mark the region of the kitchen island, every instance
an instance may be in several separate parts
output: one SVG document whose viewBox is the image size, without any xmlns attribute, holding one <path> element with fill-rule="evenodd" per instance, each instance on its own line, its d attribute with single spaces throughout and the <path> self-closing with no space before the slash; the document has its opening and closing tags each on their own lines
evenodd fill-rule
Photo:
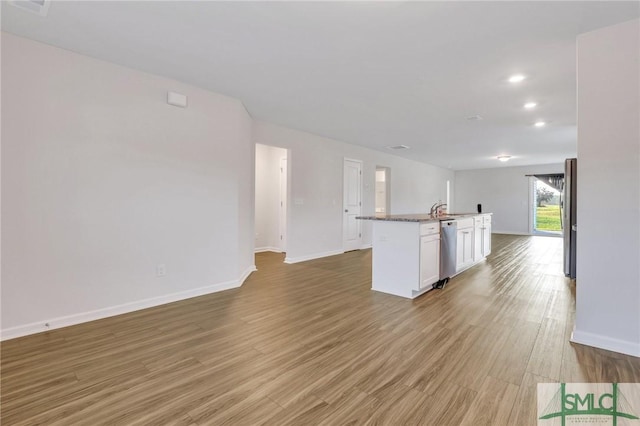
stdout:
<svg viewBox="0 0 640 426">
<path fill-rule="evenodd" d="M 433 285 L 449 278 L 478 263 L 490 253 L 491 221 L 491 214 L 451 214 L 435 217 L 428 214 L 408 214 L 406 215 L 391 215 L 361 216 L 356 219 L 373 221 L 372 290 L 413 299 L 432 289 Z M 449 237 L 453 232 L 453 240 Z"/>
</svg>

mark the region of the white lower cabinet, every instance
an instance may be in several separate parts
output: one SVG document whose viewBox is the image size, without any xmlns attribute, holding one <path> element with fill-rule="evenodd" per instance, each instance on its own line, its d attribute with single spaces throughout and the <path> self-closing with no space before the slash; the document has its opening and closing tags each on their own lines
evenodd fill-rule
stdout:
<svg viewBox="0 0 640 426">
<path fill-rule="evenodd" d="M 491 252 L 491 217 L 477 221 L 477 215 L 466 215 L 455 220 L 457 230 L 447 227 L 446 235 L 447 239 L 445 246 L 441 245 L 441 223 L 437 220 L 419 222 L 412 220 L 373 220 L 372 283 L 372 290 L 412 299 L 430 291 L 440 279 L 442 257 L 446 256 L 446 272 L 449 278 L 481 261 Z M 452 238 L 455 231 L 456 254 L 449 252 L 443 253 L 442 247 L 449 248 L 454 251 Z M 481 259 L 477 258 L 478 253 L 482 254 Z M 455 261 L 455 273 L 452 265 Z"/>
<path fill-rule="evenodd" d="M 484 222 L 482 226 L 482 245 L 481 243 L 482 251 L 482 256 L 487 257 L 491 252 L 491 217 L 485 217 Z"/>
<path fill-rule="evenodd" d="M 484 257 L 483 252 L 483 234 L 482 236 L 483 228 L 483 217 L 475 217 L 474 219 L 473 242 L 474 240 L 473 255 L 473 259 L 474 263 L 479 262 Z"/>
<path fill-rule="evenodd" d="M 469 266 L 474 263 L 473 254 L 473 227 L 457 229 L 456 264 L 456 270 L 459 271 Z"/>
<path fill-rule="evenodd" d="M 372 290 L 412 299 L 431 290 L 440 277 L 440 221 L 434 220 L 425 222 L 380 220 L 373 220 L 372 279 Z"/>
<path fill-rule="evenodd" d="M 481 261 L 491 253 L 491 216 L 490 214 L 476 216 L 471 219 L 467 218 L 457 221 L 456 262 L 456 272 L 460 272 L 465 269 Z"/>
<path fill-rule="evenodd" d="M 427 288 L 439 280 L 440 268 L 440 241 L 439 234 L 434 235 L 420 236 L 420 276 L 419 289 Z"/>
</svg>

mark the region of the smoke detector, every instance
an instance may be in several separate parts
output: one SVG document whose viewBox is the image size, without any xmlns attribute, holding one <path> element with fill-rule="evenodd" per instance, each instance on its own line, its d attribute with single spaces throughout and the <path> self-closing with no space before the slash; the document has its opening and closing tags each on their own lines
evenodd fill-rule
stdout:
<svg viewBox="0 0 640 426">
<path fill-rule="evenodd" d="M 51 0 L 8 0 L 9 4 L 21 9 L 44 17 L 47 16 Z"/>
<path fill-rule="evenodd" d="M 401 150 L 410 149 L 410 147 L 406 145 L 404 145 L 400 144 L 402 145 L 390 146 L 386 147 L 389 149 L 396 150 Z"/>
</svg>

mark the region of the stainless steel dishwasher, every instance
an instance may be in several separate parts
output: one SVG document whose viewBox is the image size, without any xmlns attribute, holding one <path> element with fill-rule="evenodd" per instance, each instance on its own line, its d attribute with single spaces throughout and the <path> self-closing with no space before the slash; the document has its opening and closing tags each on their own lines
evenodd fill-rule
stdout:
<svg viewBox="0 0 640 426">
<path fill-rule="evenodd" d="M 440 275 L 440 280 L 432 286 L 435 288 L 441 289 L 447 284 L 451 276 L 455 275 L 456 271 L 456 261 L 457 227 L 457 222 L 454 220 L 440 221 L 441 231 L 441 252 Z"/>
</svg>

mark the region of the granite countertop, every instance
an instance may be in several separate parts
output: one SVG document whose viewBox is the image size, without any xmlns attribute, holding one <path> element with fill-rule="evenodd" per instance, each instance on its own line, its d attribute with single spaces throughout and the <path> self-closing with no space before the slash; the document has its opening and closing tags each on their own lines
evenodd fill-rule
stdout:
<svg viewBox="0 0 640 426">
<path fill-rule="evenodd" d="M 463 218 L 477 216 L 481 214 L 492 214 L 490 213 L 451 213 L 436 217 L 432 216 L 429 214 L 402 214 L 394 215 L 378 214 L 374 216 L 359 216 L 355 219 L 366 220 L 390 221 L 413 222 L 437 222 L 445 220 L 450 220 L 461 219 Z"/>
<path fill-rule="evenodd" d="M 373 216 L 362 216 L 356 217 L 356 219 L 365 220 L 393 221 L 412 222 L 437 222 L 441 220 L 440 218 L 436 218 L 428 214 L 403 214 L 393 215 L 380 214 Z"/>
</svg>

